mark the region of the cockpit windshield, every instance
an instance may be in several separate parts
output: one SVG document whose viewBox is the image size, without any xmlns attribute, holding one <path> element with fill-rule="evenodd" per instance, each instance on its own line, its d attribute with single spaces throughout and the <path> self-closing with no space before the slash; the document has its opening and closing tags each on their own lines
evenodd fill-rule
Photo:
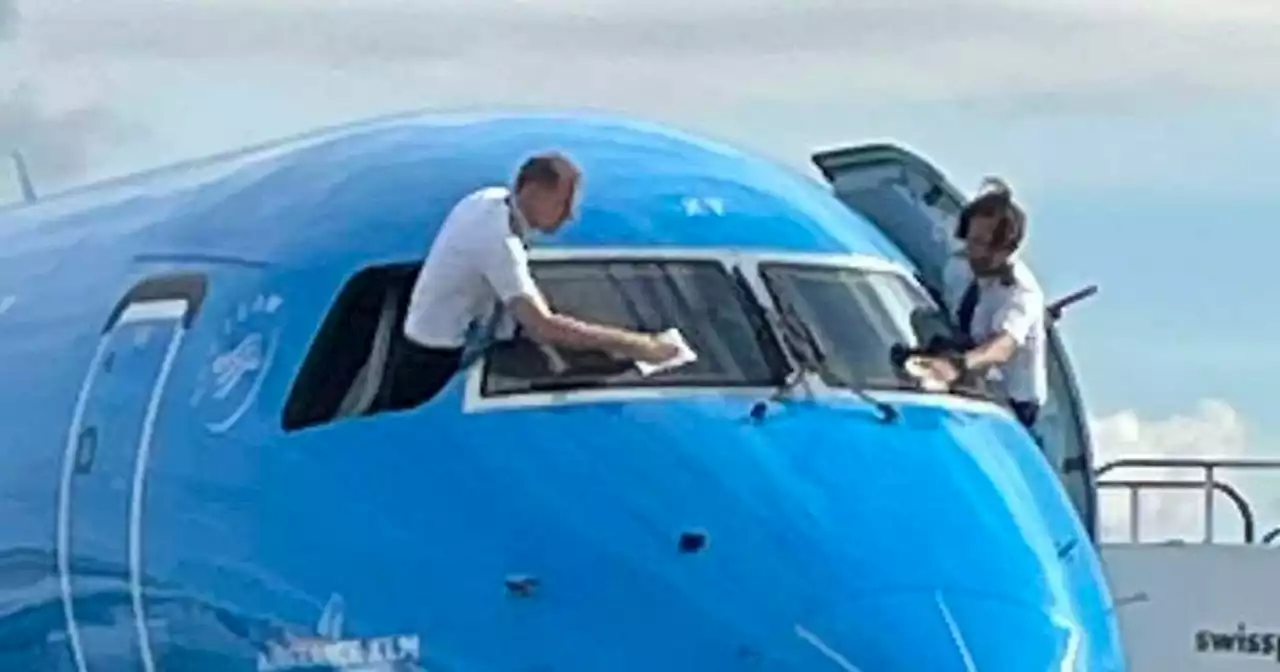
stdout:
<svg viewBox="0 0 1280 672">
<path fill-rule="evenodd" d="M 956 340 L 948 322 L 926 292 L 900 275 L 889 271 L 802 263 L 766 263 L 760 263 L 760 275 L 784 319 L 801 325 L 811 339 L 820 361 L 814 367 L 826 385 L 837 387 L 872 388 L 918 388 L 918 382 L 908 377 L 890 356 L 895 347 L 912 350 Z"/>
<path fill-rule="evenodd" d="M 650 333 L 678 327 L 699 357 L 695 363 L 643 378 L 630 362 L 619 361 L 600 353 L 548 348 L 522 337 L 494 346 L 486 360 L 481 386 L 484 396 L 572 389 L 653 386 L 686 386 L 715 387 L 746 386 L 765 387 L 779 385 L 787 374 L 785 356 L 744 282 L 718 261 L 691 260 L 579 260 L 535 261 L 530 268 L 549 304 L 561 314 Z"/>
</svg>

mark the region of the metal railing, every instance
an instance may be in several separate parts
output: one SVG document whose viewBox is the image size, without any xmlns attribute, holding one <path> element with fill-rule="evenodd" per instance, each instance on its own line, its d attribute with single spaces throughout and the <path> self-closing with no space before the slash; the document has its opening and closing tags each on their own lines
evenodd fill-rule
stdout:
<svg viewBox="0 0 1280 672">
<path fill-rule="evenodd" d="M 1221 470 L 1272 470 L 1280 473 L 1280 459 L 1217 459 L 1195 458 L 1125 458 L 1105 464 L 1095 471 L 1098 489 L 1123 488 L 1129 490 L 1130 524 L 1130 542 L 1139 541 L 1140 521 L 1140 491 L 1145 490 L 1198 490 L 1203 491 L 1204 543 L 1213 543 L 1215 539 L 1214 509 L 1215 493 L 1222 493 L 1233 502 L 1242 519 L 1244 542 L 1255 543 L 1256 521 L 1252 507 L 1239 490 L 1229 483 L 1220 479 Z M 1160 479 L 1103 479 L 1108 473 L 1123 468 L 1152 469 L 1193 469 L 1201 471 L 1201 478 L 1192 480 Z M 1268 544 L 1280 537 L 1280 526 L 1264 535 L 1260 543 Z"/>
<path fill-rule="evenodd" d="M 1256 523 L 1252 508 L 1248 502 L 1236 488 L 1228 483 L 1199 480 L 1174 481 L 1170 480 L 1149 479 L 1151 480 L 1119 480 L 1098 482 L 1098 489 L 1121 488 L 1128 490 L 1130 515 L 1129 528 L 1129 541 L 1136 542 L 1140 540 L 1140 493 L 1145 490 L 1203 490 L 1206 486 L 1228 497 L 1233 503 L 1240 514 L 1243 524 L 1243 534 L 1245 543 L 1253 543 L 1255 534 Z"/>
</svg>

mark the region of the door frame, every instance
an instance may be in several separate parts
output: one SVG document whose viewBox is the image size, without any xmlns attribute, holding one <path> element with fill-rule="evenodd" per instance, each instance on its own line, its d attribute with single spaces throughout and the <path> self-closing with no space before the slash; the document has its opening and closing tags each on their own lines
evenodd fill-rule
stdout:
<svg viewBox="0 0 1280 672">
<path fill-rule="evenodd" d="M 867 143 L 820 150 L 809 157 L 825 179 L 833 197 L 878 229 L 921 270 L 922 283 L 931 287 L 940 287 L 942 266 L 955 241 L 949 222 L 942 222 L 927 214 L 925 208 L 934 208 L 950 217 L 956 216 L 969 200 L 942 171 L 926 158 L 904 147 L 889 143 Z M 1092 472 L 1095 448 L 1077 375 L 1058 327 L 1059 305 L 1056 310 L 1046 309 L 1046 362 L 1049 367 L 1057 366 L 1062 373 L 1065 396 L 1062 402 L 1079 440 L 1079 455 L 1050 464 L 1060 481 L 1080 478 L 1084 491 L 1083 512 L 1072 497 L 1072 504 L 1092 541 L 1098 541 L 1098 493 L 1096 479 Z M 911 204 L 921 216 L 918 226 L 889 217 L 890 225 L 886 226 L 886 213 L 877 212 L 851 198 L 850 193 L 897 186 L 911 192 Z M 868 182 L 850 185 L 840 179 L 855 170 L 879 171 Z M 918 177 L 930 187 L 922 192 L 914 191 L 908 173 Z M 1077 300 L 1091 295 L 1086 292 L 1070 295 L 1070 299 Z"/>
<path fill-rule="evenodd" d="M 77 672 L 88 672 L 88 666 L 80 640 L 71 583 L 71 492 L 85 412 L 99 372 L 116 328 L 124 324 L 153 320 L 173 321 L 173 329 L 164 359 L 153 383 L 147 406 L 143 411 L 142 428 L 134 455 L 134 467 L 128 525 L 129 584 L 141 656 L 146 672 L 154 672 L 142 603 L 141 580 L 142 505 L 147 467 L 155 422 L 172 367 L 186 334 L 203 304 L 207 293 L 208 281 L 203 273 L 182 272 L 157 275 L 138 282 L 118 300 L 97 334 L 98 339 L 86 373 L 77 393 L 74 409 L 68 426 L 58 493 L 56 528 L 56 558 L 68 638 Z"/>
</svg>

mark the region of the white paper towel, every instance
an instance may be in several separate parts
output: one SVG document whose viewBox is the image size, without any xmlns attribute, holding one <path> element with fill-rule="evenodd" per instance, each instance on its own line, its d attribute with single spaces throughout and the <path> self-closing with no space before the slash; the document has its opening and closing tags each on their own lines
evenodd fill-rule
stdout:
<svg viewBox="0 0 1280 672">
<path fill-rule="evenodd" d="M 635 363 L 642 376 L 647 377 L 655 373 L 678 367 L 696 361 L 697 356 L 678 329 L 672 328 L 658 334 L 657 340 L 675 345 L 679 351 L 673 358 L 656 364 L 640 361 L 636 361 Z"/>
</svg>

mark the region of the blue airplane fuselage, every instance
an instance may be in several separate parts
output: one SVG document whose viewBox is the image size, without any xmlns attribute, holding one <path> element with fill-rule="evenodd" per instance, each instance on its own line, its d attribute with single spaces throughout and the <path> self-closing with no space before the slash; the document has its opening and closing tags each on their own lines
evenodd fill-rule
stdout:
<svg viewBox="0 0 1280 672">
<path fill-rule="evenodd" d="M 880 423 L 868 402 L 848 393 L 770 405 L 763 418 L 750 417 L 763 392 L 754 389 L 626 391 L 571 403 L 468 411 L 474 392 L 463 374 L 426 407 L 291 428 L 282 421 L 307 358 L 344 287 L 365 268 L 420 262 L 441 219 L 460 197 L 481 186 L 506 183 L 524 155 L 550 146 L 570 152 L 587 176 L 581 219 L 536 247 L 572 252 L 608 248 L 862 256 L 910 269 L 913 264 L 880 231 L 817 184 L 762 159 L 663 127 L 597 115 L 405 115 L 356 124 L 92 186 L 0 211 L 0 401 L 8 426 L 0 473 L 0 670 L 426 670 L 487 671 L 652 670 L 1125 670 L 1112 602 L 1095 549 L 1050 464 L 1009 413 L 986 401 L 906 391 L 874 392 L 902 416 Z"/>
</svg>

